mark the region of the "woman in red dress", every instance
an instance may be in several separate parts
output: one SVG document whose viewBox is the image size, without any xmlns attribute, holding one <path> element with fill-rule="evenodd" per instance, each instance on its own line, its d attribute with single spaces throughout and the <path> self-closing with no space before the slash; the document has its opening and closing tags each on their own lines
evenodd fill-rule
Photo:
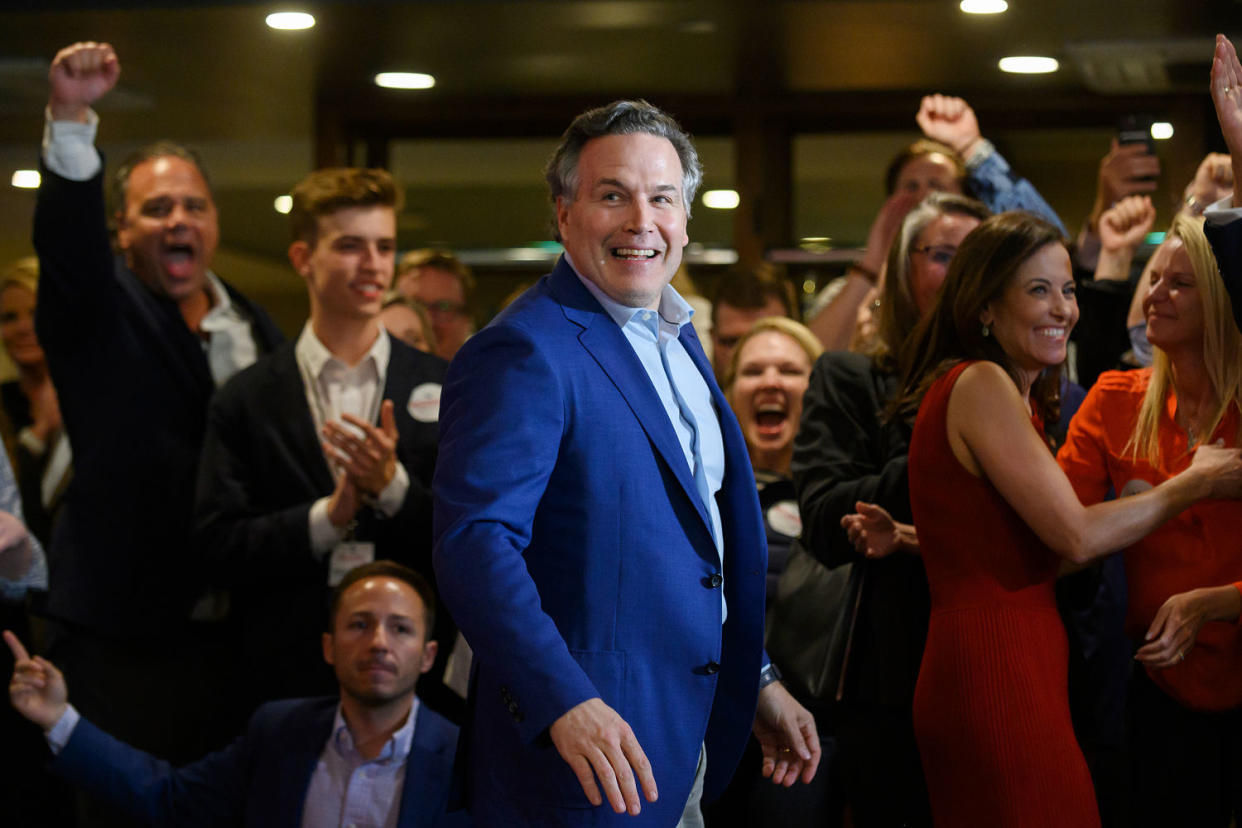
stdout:
<svg viewBox="0 0 1242 828">
<path fill-rule="evenodd" d="M 905 548 L 917 544 L 926 566 L 932 605 L 928 637 L 914 701 L 914 721 L 936 826 L 1098 826 L 1099 820 L 1090 776 L 1074 736 L 1067 702 L 1067 639 L 1056 609 L 1052 584 L 1063 564 L 1079 565 L 1131 544 L 1200 499 L 1242 496 L 1242 451 L 1201 446 L 1187 469 L 1159 486 L 1124 500 L 1084 507 L 1056 463 L 1042 435 L 1042 422 L 1056 418 L 1059 367 L 1065 358 L 1067 338 L 1078 316 L 1068 254 L 1056 228 L 1028 214 L 1005 213 L 986 220 L 962 242 L 932 311 L 920 325 L 905 356 L 903 391 L 893 409 L 898 417 L 918 411 L 910 450 L 910 491 L 917 536 L 907 527 L 894 536 L 885 515 L 869 511 L 846 519 L 852 533 L 871 555 L 890 551 L 895 537 Z"/>
</svg>

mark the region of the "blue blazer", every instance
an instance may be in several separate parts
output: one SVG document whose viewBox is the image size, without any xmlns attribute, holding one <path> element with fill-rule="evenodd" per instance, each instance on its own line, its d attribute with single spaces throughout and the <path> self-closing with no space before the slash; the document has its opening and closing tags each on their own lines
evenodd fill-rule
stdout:
<svg viewBox="0 0 1242 828">
<path fill-rule="evenodd" d="M 688 798 L 702 744 L 707 748 L 706 797 L 719 793 L 731 777 L 754 717 L 761 660 L 766 547 L 753 476 L 743 438 L 690 325 L 683 326 L 680 340 L 710 386 L 724 438 L 726 473 L 718 501 L 723 519 L 724 577 L 705 511 L 672 425 L 639 359 L 621 331 L 562 258 L 554 270 L 463 347 L 450 366 L 442 396 L 440 453 L 435 476 L 435 565 L 443 598 L 476 654 L 462 747 L 467 801 L 477 823 L 486 825 L 675 824 Z M 616 817 L 607 805 L 592 810 L 575 776 L 548 739 L 548 727 L 571 707 L 598 695 L 630 724 L 652 765 L 660 797 L 637 817 Z M 727 622 L 721 627 L 721 585 L 727 600 Z"/>
<path fill-rule="evenodd" d="M 176 770 L 167 763 L 117 740 L 82 718 L 65 748 L 52 760 L 52 769 L 93 795 L 154 826 L 207 826 L 230 825 L 297 828 L 301 825 L 304 801 L 314 769 L 330 735 L 339 698 L 327 697 L 281 701 L 264 705 L 253 716 L 244 735 L 227 748 Z M 470 824 L 465 813 L 446 814 L 458 728 L 421 704 L 406 769 L 398 822 L 400 828 L 464 827 Z"/>
</svg>

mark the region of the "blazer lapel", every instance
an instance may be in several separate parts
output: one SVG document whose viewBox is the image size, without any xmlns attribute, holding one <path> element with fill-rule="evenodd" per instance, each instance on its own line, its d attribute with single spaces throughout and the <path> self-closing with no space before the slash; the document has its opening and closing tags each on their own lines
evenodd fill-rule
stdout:
<svg viewBox="0 0 1242 828">
<path fill-rule="evenodd" d="M 331 492 L 336 484 L 328 467 L 308 403 L 307 393 L 296 357 L 294 343 L 288 343 L 273 357 L 271 382 L 273 386 L 271 397 L 274 407 L 274 420 L 282 430 L 286 430 L 292 455 L 301 459 L 302 468 L 316 491 Z"/>
<path fill-rule="evenodd" d="M 671 470 L 699 515 L 710 539 L 712 522 L 701 499 L 674 428 L 646 371 L 621 330 L 579 281 L 577 276 L 562 257 L 550 277 L 551 288 L 561 303 L 567 318 L 584 328 L 578 339 L 620 392 L 660 456 Z"/>
<path fill-rule="evenodd" d="M 451 764 L 446 760 L 445 751 L 451 747 L 449 736 L 439 722 L 428 716 L 426 710 L 420 708 L 409 753 L 406 762 L 405 776 L 398 816 L 398 828 L 430 828 L 436 824 L 446 804 Z"/>
<path fill-rule="evenodd" d="M 306 796 L 318 761 L 330 736 L 336 709 L 334 705 L 325 704 L 315 711 L 305 727 L 281 749 L 272 752 L 276 768 L 272 778 L 277 788 L 270 800 L 275 807 L 275 812 L 269 815 L 273 820 L 272 824 L 286 828 L 299 828 L 302 822 Z"/>
</svg>

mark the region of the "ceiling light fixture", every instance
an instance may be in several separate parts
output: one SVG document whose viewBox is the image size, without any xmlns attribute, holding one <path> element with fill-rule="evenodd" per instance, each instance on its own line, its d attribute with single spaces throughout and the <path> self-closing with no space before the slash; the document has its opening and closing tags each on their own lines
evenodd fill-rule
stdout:
<svg viewBox="0 0 1242 828">
<path fill-rule="evenodd" d="M 1150 129 L 1150 134 L 1153 139 L 1158 140 L 1166 140 L 1171 138 L 1174 134 L 1174 129 L 1173 124 L 1166 122 L 1152 122 Z"/>
<path fill-rule="evenodd" d="M 270 28 L 278 30 L 303 30 L 311 28 L 315 25 L 315 19 L 311 14 L 304 12 L 278 12 L 267 15 L 266 23 Z"/>
<path fill-rule="evenodd" d="M 276 197 L 274 201 L 274 208 L 278 213 L 287 214 L 291 212 L 293 201 L 291 196 L 287 194 Z"/>
<path fill-rule="evenodd" d="M 1004 0 L 961 0 L 959 7 L 962 12 L 969 14 L 978 14 L 983 15 L 1004 13 L 1008 8 L 1008 3 Z"/>
<path fill-rule="evenodd" d="M 432 75 L 422 73 L 404 72 L 384 72 L 376 75 L 374 81 L 379 87 L 395 89 L 428 89 L 434 87 L 436 81 Z"/>
<path fill-rule="evenodd" d="M 1054 58 L 1041 56 L 1011 56 L 1000 59 L 999 67 L 1003 72 L 1021 74 L 1038 74 L 1051 73 L 1058 70 L 1060 64 Z"/>
<path fill-rule="evenodd" d="M 30 169 L 23 169 L 14 171 L 11 178 L 11 185 L 16 188 L 27 189 L 36 189 L 40 186 L 41 178 L 39 171 Z"/>
<path fill-rule="evenodd" d="M 734 190 L 708 190 L 703 193 L 702 198 L 703 205 L 708 208 L 726 210 L 735 209 L 740 203 L 740 197 L 738 192 Z"/>
</svg>

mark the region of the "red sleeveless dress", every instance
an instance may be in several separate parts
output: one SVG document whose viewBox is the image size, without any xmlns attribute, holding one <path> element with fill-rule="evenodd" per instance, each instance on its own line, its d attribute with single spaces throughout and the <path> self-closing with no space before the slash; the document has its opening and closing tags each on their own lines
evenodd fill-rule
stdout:
<svg viewBox="0 0 1242 828">
<path fill-rule="evenodd" d="M 910 445 L 909 480 L 912 508 L 931 593 L 931 613 L 927 641 L 914 697 L 913 716 L 936 828 L 963 826 L 1089 828 L 1100 824 L 1091 778 L 1072 729 L 1067 692 L 1067 638 L 1053 598 L 1058 560 L 987 480 L 973 475 L 954 457 L 948 440 L 946 422 L 948 400 L 956 380 L 970 363 L 959 364 L 932 385 L 920 406 Z"/>
</svg>

